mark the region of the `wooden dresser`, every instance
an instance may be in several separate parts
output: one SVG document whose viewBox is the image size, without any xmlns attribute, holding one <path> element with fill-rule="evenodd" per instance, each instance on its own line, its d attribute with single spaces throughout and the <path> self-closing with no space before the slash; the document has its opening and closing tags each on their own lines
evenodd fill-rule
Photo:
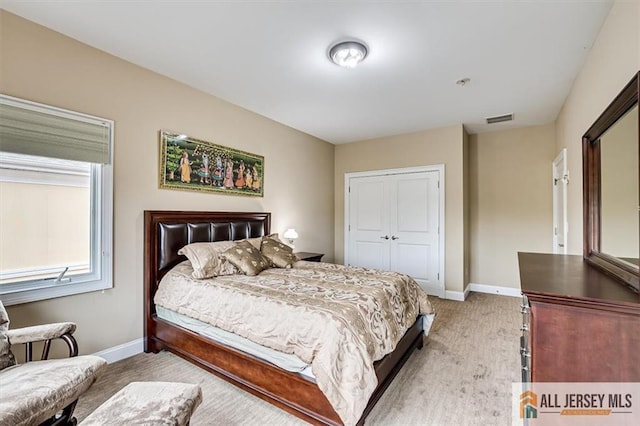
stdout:
<svg viewBox="0 0 640 426">
<path fill-rule="evenodd" d="M 522 375 L 523 381 L 546 382 L 640 382 L 640 300 L 639 295 L 586 263 L 581 256 L 528 253 L 518 253 L 523 301 L 522 309 L 523 317 L 521 344 Z"/>
</svg>

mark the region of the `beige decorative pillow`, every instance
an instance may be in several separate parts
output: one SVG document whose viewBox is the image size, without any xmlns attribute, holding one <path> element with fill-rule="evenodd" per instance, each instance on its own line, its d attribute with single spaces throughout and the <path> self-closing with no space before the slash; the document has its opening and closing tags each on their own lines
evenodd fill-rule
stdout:
<svg viewBox="0 0 640 426">
<path fill-rule="evenodd" d="M 259 250 L 260 248 L 261 242 L 263 237 L 257 237 L 253 238 L 249 238 L 241 241 L 247 241 L 253 246 Z"/>
<path fill-rule="evenodd" d="M 298 259 L 293 252 L 291 247 L 274 238 L 266 237 L 262 239 L 261 250 L 262 255 L 269 259 L 274 266 L 281 268 L 291 268 L 292 266 Z"/>
<path fill-rule="evenodd" d="M 242 272 L 247 275 L 256 275 L 265 269 L 270 267 L 270 260 L 263 256 L 259 250 L 247 240 L 242 240 L 227 250 L 221 253 L 221 257 L 225 259 L 234 265 Z"/>
<path fill-rule="evenodd" d="M 264 237 L 265 238 L 273 238 L 277 240 L 278 240 L 278 233 L 273 233 L 263 237 L 259 237 L 249 238 L 245 240 L 251 243 L 251 244 L 259 250 L 261 249 L 261 243 Z"/>
<path fill-rule="evenodd" d="M 178 254 L 185 255 L 190 262 L 193 268 L 193 277 L 199 279 L 208 278 L 217 276 L 237 274 L 238 270 L 230 263 L 220 257 L 220 253 L 235 245 L 233 241 L 221 241 L 217 242 L 209 242 L 193 243 L 183 247 L 178 252 Z"/>
</svg>

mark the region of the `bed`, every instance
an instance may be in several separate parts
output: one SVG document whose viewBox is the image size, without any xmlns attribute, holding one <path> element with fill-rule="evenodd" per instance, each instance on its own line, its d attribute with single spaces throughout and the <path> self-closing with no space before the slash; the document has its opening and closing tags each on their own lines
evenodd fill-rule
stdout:
<svg viewBox="0 0 640 426">
<path fill-rule="evenodd" d="M 263 237 L 270 234 L 271 213 L 254 213 L 166 211 L 144 211 L 144 280 L 145 284 L 144 303 L 145 352 L 155 352 L 167 350 L 207 370 L 229 382 L 313 424 L 342 425 L 343 421 L 320 388 L 313 376 L 301 371 L 289 371 L 250 353 L 212 339 L 208 335 L 166 316 L 158 309 L 154 300 L 162 278 L 183 266 L 185 257 L 177 253 L 183 246 L 193 243 L 238 240 Z M 414 350 L 422 348 L 424 331 L 423 316 L 418 315 L 398 342 L 394 350 L 373 364 L 377 383 L 357 423 L 362 424 L 370 411 Z"/>
</svg>

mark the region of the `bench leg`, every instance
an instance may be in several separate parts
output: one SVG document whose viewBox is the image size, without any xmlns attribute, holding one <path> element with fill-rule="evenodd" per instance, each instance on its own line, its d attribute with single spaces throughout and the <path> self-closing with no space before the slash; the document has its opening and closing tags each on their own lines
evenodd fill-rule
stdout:
<svg viewBox="0 0 640 426">
<path fill-rule="evenodd" d="M 38 426 L 77 426 L 77 419 L 73 416 L 73 412 L 77 403 L 77 400 L 67 406 L 61 411 L 60 416 L 56 415 L 42 423 Z"/>
</svg>

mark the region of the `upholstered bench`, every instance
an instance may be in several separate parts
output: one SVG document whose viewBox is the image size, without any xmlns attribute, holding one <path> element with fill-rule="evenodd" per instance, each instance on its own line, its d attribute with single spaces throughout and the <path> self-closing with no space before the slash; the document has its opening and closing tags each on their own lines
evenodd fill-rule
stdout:
<svg viewBox="0 0 640 426">
<path fill-rule="evenodd" d="M 188 425 L 192 414 L 200 403 L 202 399 L 201 388 L 197 385 L 184 383 L 162 382 L 132 382 L 119 391 L 81 422 L 81 426 L 124 425 L 174 425 L 179 426 Z"/>
</svg>

